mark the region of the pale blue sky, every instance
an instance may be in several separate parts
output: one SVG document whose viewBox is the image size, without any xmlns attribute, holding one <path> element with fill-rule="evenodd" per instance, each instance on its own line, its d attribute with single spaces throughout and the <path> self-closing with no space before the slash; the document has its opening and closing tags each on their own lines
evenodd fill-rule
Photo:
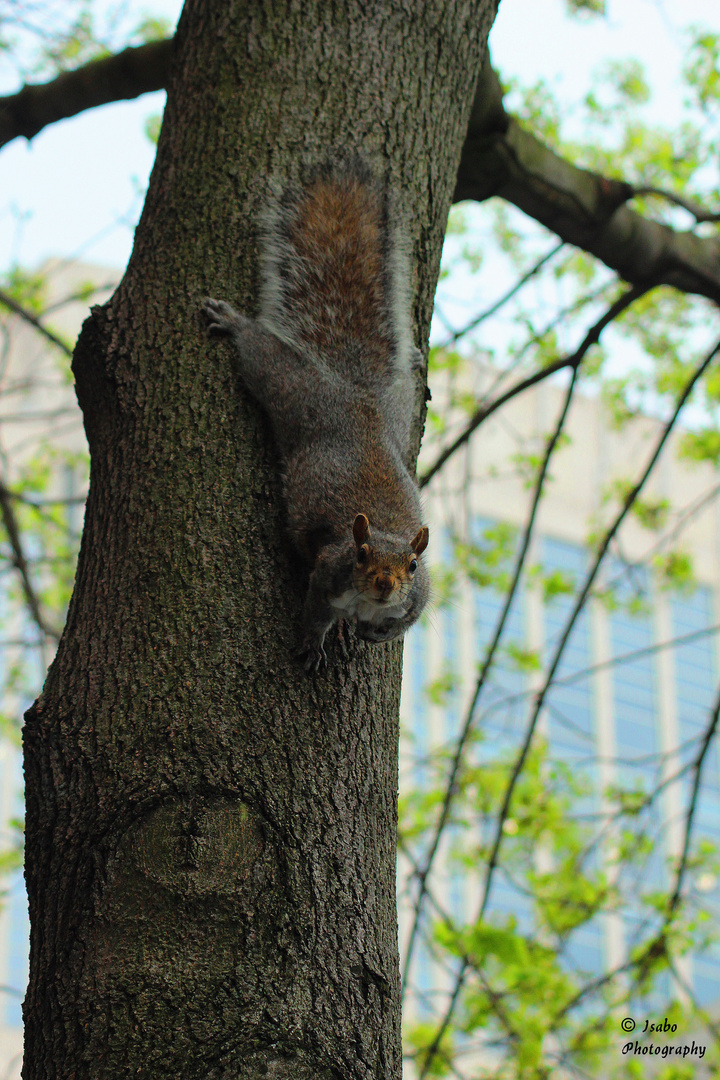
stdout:
<svg viewBox="0 0 720 1080">
<path fill-rule="evenodd" d="M 18 139 L 2 151 L 0 163 L 0 269 L 11 259 L 31 267 L 51 255 L 70 256 L 79 254 L 88 261 L 122 268 L 129 253 L 134 225 L 155 152 L 143 133 L 144 118 L 163 109 L 164 94 L 158 93 L 130 102 L 107 106 L 53 126 L 39 134 L 30 144 Z M 578 100 L 588 87 L 590 71 L 605 58 L 637 56 L 645 64 L 656 94 L 656 117 L 670 121 L 675 119 L 678 101 L 677 76 L 684 46 L 680 28 L 696 22 L 720 30 L 720 0 L 609 0 L 609 18 L 571 21 L 564 17 L 563 0 L 503 0 L 491 40 L 494 61 L 505 77 L 516 75 L 528 80 L 546 76 L 568 101 Z M 131 10 L 165 14 L 175 20 L 182 0 L 129 0 Z"/>
</svg>

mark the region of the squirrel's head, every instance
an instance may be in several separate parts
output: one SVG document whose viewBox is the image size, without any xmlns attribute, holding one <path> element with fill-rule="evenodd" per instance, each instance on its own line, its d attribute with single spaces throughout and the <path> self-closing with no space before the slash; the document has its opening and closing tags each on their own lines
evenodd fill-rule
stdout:
<svg viewBox="0 0 720 1080">
<path fill-rule="evenodd" d="M 419 560 L 428 543 L 429 531 L 427 526 L 423 526 L 414 538 L 406 544 L 387 546 L 382 536 L 373 544 L 368 517 L 364 514 L 357 514 L 353 524 L 353 535 L 355 543 L 355 564 L 353 574 L 353 582 L 358 591 L 381 607 L 387 606 L 392 607 L 403 603 L 410 594 L 415 576 L 419 568 Z"/>
</svg>

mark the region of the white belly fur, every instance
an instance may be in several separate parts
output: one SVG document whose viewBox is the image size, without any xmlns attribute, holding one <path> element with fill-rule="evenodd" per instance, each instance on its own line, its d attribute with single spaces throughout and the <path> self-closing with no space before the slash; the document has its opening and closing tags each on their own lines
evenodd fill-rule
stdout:
<svg viewBox="0 0 720 1080">
<path fill-rule="evenodd" d="M 364 623 L 379 623 L 391 619 L 401 618 L 405 613 L 406 605 L 399 601 L 395 603 L 381 603 L 351 588 L 347 590 L 339 596 L 331 599 L 331 606 L 340 613 L 342 618 L 355 618 Z"/>
</svg>

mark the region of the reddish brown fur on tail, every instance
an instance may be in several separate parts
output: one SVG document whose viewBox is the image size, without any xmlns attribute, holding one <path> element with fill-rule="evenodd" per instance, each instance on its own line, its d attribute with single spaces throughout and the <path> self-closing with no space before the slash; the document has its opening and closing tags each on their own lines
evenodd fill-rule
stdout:
<svg viewBox="0 0 720 1080">
<path fill-rule="evenodd" d="M 306 308 L 310 298 L 319 319 L 310 326 L 305 321 L 303 338 L 321 352 L 329 346 L 338 349 L 351 342 L 362 342 L 366 353 L 371 349 L 385 360 L 395 346 L 388 310 L 386 256 L 384 251 L 383 200 L 379 192 L 356 177 L 349 175 L 339 178 L 317 178 L 305 192 L 289 231 L 290 243 L 306 271 L 301 284 L 291 278 L 285 282 L 285 298 L 289 310 Z"/>
</svg>

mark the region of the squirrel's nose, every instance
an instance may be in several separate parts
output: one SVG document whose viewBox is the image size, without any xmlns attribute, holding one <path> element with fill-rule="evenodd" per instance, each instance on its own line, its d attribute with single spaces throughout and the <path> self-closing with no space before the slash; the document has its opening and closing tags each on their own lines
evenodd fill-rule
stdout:
<svg viewBox="0 0 720 1080">
<path fill-rule="evenodd" d="M 394 578 L 389 572 L 385 571 L 384 572 L 377 574 L 375 581 L 376 589 L 384 596 L 392 592 L 394 585 Z"/>
</svg>

